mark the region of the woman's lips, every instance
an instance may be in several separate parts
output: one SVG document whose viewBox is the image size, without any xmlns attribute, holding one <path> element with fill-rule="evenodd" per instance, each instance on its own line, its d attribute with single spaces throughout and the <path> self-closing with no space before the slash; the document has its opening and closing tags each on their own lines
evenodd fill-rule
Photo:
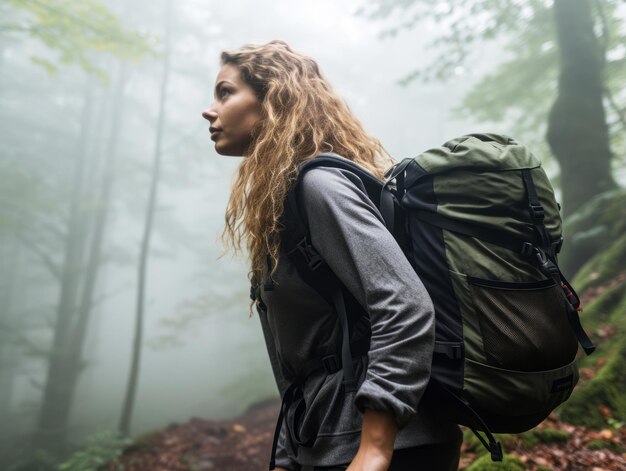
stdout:
<svg viewBox="0 0 626 471">
<path fill-rule="evenodd" d="M 214 141 L 217 139 L 217 135 L 221 132 L 221 129 L 210 127 L 209 131 L 210 131 L 211 135 L 210 139 Z"/>
</svg>

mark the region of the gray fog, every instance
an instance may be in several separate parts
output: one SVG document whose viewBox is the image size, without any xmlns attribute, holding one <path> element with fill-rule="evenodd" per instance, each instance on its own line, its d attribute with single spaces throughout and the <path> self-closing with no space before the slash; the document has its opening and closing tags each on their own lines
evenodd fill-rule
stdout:
<svg viewBox="0 0 626 471">
<path fill-rule="evenodd" d="M 458 67 L 447 81 L 398 83 L 418 67 L 434 62 L 441 51 L 429 45 L 443 26 L 430 22 L 381 38 L 381 32 L 402 21 L 401 16 L 376 21 L 356 13 L 366 0 L 322 0 L 297 2 L 285 0 L 214 2 L 203 0 L 175 1 L 172 19 L 171 69 L 165 96 L 164 132 L 162 138 L 162 169 L 147 270 L 145 324 L 137 393 L 131 431 L 135 435 L 194 417 L 213 419 L 234 417 L 258 401 L 278 396 L 257 317 L 249 314 L 246 256 L 224 253 L 220 238 L 231 182 L 241 159 L 216 155 L 202 111 L 211 104 L 213 82 L 219 70 L 219 51 L 280 39 L 317 60 L 323 72 L 371 133 L 399 160 L 469 132 L 507 132 L 512 123 L 488 123 L 459 118 L 453 110 L 473 84 L 507 57 L 496 42 L 476 48 L 470 67 Z M 63 63 L 59 54 L 28 35 L 7 34 L 0 41 L 1 169 L 22 169 L 2 176 L 3 197 L 20 198 L 3 201 L 2 270 L 6 330 L 3 361 L 16 363 L 8 393 L 8 420 L 1 424 L 3 437 L 29 434 L 37 424 L 60 292 L 58 269 L 62 264 L 70 211 L 72 175 L 81 158 L 86 170 L 80 207 L 87 214 L 102 207 L 96 193 L 104 175 L 113 175 L 107 220 L 82 355 L 83 362 L 71 408 L 70 435 L 78 438 L 98 430 L 118 428 L 131 362 L 138 283 L 137 269 L 156 141 L 164 47 L 164 1 L 112 0 L 104 3 L 122 19 L 123 27 L 144 33 L 155 52 L 134 60 L 122 60 L 109 54 L 88 53 L 100 73 L 88 73 L 76 63 Z M 93 218 L 80 223 L 90 238 L 97 230 Z M 31 58 L 44 58 L 58 67 L 53 72 Z M 78 269 L 78 287 L 86 283 L 84 267 Z M 121 105 L 115 101 L 116 83 L 122 94 Z"/>
</svg>

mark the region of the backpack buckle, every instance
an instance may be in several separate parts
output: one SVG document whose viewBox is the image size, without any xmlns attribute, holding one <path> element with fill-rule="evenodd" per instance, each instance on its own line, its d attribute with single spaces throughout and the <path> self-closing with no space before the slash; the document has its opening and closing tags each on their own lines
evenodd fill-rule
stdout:
<svg viewBox="0 0 626 471">
<path fill-rule="evenodd" d="M 535 256 L 537 260 L 542 267 L 547 268 L 548 263 L 548 259 L 545 253 L 537 248 L 533 248 L 535 249 Z"/>
<path fill-rule="evenodd" d="M 558 268 L 547 256 L 542 250 L 536 249 L 535 254 L 536 258 L 539 263 L 541 270 L 553 277 L 560 275 Z"/>
<path fill-rule="evenodd" d="M 451 354 L 450 358 L 453 360 L 461 360 L 463 357 L 463 349 L 461 345 L 456 345 L 452 347 L 450 352 Z"/>
<path fill-rule="evenodd" d="M 307 237 L 304 237 L 296 246 L 296 248 L 304 258 L 306 262 L 311 270 L 315 270 L 321 266 L 324 262 L 322 258 L 314 247 L 308 242 Z"/>
<path fill-rule="evenodd" d="M 342 367 L 341 363 L 337 355 L 329 355 L 322 358 L 322 365 L 326 372 L 330 374 L 334 373 L 340 370 Z"/>
<path fill-rule="evenodd" d="M 308 264 L 311 269 L 311 270 L 315 270 L 320 266 L 322 265 L 323 261 L 323 260 L 319 254 L 315 253 L 311 255 L 309 261 L 308 259 Z"/>
<path fill-rule="evenodd" d="M 453 360 L 459 360 L 463 359 L 464 355 L 464 348 L 462 343 L 444 342 L 437 342 L 436 340 L 433 353 L 436 354 L 445 355 L 448 359 Z"/>
<path fill-rule="evenodd" d="M 543 221 L 545 217 L 545 212 L 543 206 L 540 204 L 532 204 L 532 202 L 529 206 L 530 211 L 532 219 L 536 221 Z"/>
</svg>

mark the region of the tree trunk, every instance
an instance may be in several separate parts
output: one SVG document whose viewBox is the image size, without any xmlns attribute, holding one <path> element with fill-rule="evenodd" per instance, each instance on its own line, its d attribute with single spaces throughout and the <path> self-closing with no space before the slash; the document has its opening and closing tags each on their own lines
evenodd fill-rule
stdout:
<svg viewBox="0 0 626 471">
<path fill-rule="evenodd" d="M 15 308 L 14 297 L 16 281 L 19 276 L 20 262 L 20 248 L 15 238 L 8 235 L 2 239 L 1 253 L 3 262 L 2 281 L 0 288 L 0 300 L 1 304 L 0 317 L 0 424 L 6 424 L 11 423 L 11 405 L 17 358 L 15 346 L 11 344 L 11 332 L 15 327 Z M 0 449 L 7 441 L 11 432 L 10 427 L 0 427 Z"/>
<path fill-rule="evenodd" d="M 564 215 L 571 215 L 593 196 L 616 187 L 611 171 L 611 153 L 603 99 L 603 69 L 605 52 L 600 46 L 594 32 L 593 20 L 588 0 L 555 0 L 554 7 L 558 45 L 560 49 L 560 71 L 558 96 L 550 112 L 547 135 L 548 142 L 561 167 Z"/>
<path fill-rule="evenodd" d="M 143 322 L 148 259 L 153 222 L 157 199 L 157 192 L 160 174 L 162 146 L 165 117 L 166 95 L 170 69 L 170 58 L 172 19 L 172 0 L 166 0 L 165 11 L 165 39 L 164 63 L 161 81 L 159 110 L 154 157 L 154 162 L 152 170 L 151 183 L 141 248 L 138 272 L 138 288 L 136 308 L 135 334 L 133 344 L 133 353 L 126 394 L 119 425 L 120 432 L 127 437 L 130 433 L 130 429 L 139 374 L 143 335 Z"/>
<path fill-rule="evenodd" d="M 102 174 L 102 180 L 98 197 L 93 230 L 85 270 L 77 321 L 72 334 L 70 349 L 74 363 L 71 391 L 75 390 L 82 367 L 83 348 L 93 307 L 94 293 L 101 265 L 102 247 L 107 225 L 112 190 L 114 185 L 117 156 L 117 147 L 119 140 L 119 133 L 123 119 L 124 111 L 124 89 L 127 82 L 127 65 L 122 62 L 113 95 L 113 103 L 110 114 L 111 118 L 111 124 L 105 154 L 105 162 Z M 72 398 L 68 396 L 68 412 Z"/>
<path fill-rule="evenodd" d="M 63 378 L 64 383 L 63 394 L 57 395 L 54 399 L 55 416 L 57 421 L 54 427 L 58 430 L 66 430 L 69 422 L 74 396 L 83 367 L 83 348 L 93 304 L 93 295 L 99 273 L 103 239 L 106 231 L 112 189 L 114 181 L 117 147 L 123 112 L 123 92 L 127 80 L 126 65 L 122 63 L 118 77 L 115 82 L 111 107 L 109 112 L 111 125 L 105 151 L 104 165 L 101 176 L 100 188 L 95 213 L 89 217 L 93 219 L 93 228 L 89 242 L 89 251 L 82 267 L 81 276 L 82 282 L 80 291 L 77 295 L 77 308 L 75 318 L 69 330 L 63 363 L 65 368 Z M 88 226 L 87 221 L 83 219 L 82 224 Z"/>
<path fill-rule="evenodd" d="M 35 439 L 35 446 L 54 452 L 55 450 L 62 451 L 66 444 L 67 423 L 69 412 L 66 398 L 72 395 L 71 386 L 71 378 L 74 374 L 73 370 L 75 363 L 69 348 L 72 328 L 76 320 L 76 306 L 80 282 L 80 273 L 82 269 L 86 234 L 83 218 L 84 210 L 82 206 L 84 186 L 85 164 L 85 152 L 90 125 L 92 100 L 91 96 L 92 80 L 88 77 L 81 120 L 81 127 L 75 160 L 67 234 L 65 244 L 63 266 L 61 276 L 60 296 L 58 304 L 52 345 Z"/>
</svg>

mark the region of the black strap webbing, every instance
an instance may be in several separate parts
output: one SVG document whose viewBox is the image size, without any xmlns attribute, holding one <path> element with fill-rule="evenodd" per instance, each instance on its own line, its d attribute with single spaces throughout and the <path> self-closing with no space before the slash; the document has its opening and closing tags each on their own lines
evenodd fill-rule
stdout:
<svg viewBox="0 0 626 471">
<path fill-rule="evenodd" d="M 456 409 L 463 413 L 466 421 L 469 427 L 486 449 L 490 452 L 492 461 L 503 461 L 503 452 L 501 444 L 495 440 L 495 438 L 488 427 L 477 412 L 472 408 L 459 396 L 451 390 L 438 382 L 431 386 L 440 394 L 446 397 L 449 402 L 456 405 Z M 478 432 L 481 431 L 486 435 L 487 440 Z"/>
<path fill-rule="evenodd" d="M 274 470 L 276 466 L 276 462 L 275 461 L 277 448 L 284 417 L 286 409 L 288 408 L 291 403 L 291 396 L 296 386 L 294 382 L 284 393 L 282 399 L 281 406 L 275 429 L 272 448 L 269 466 L 270 471 Z"/>
<path fill-rule="evenodd" d="M 342 333 L 341 355 L 343 368 L 343 380 L 344 392 L 352 392 L 356 391 L 357 381 L 354 370 L 351 350 L 350 347 L 350 335 L 348 317 L 345 308 L 342 286 L 340 285 L 334 289 L 333 296 L 333 300 L 335 307 L 335 311 L 339 319 L 339 323 L 341 327 Z"/>
<path fill-rule="evenodd" d="M 326 356 L 317 358 L 310 360 L 301 368 L 293 382 L 292 382 L 283 395 L 280 409 L 274 433 L 269 469 L 271 470 L 275 468 L 275 460 L 278 443 L 284 419 L 295 402 L 299 402 L 298 406 L 306 407 L 301 397 L 303 393 L 302 387 L 307 377 L 317 371 L 324 370 L 329 374 L 335 373 L 343 368 L 345 373 L 344 362 L 340 356 L 336 355 L 328 355 Z M 369 343 L 369 337 L 365 335 L 357 337 L 348 348 L 355 352 L 355 358 L 358 359 L 367 354 Z M 298 430 L 293 430 L 294 435 L 293 439 L 298 446 L 311 447 L 315 442 L 318 436 L 313 436 L 303 440 L 298 434 Z M 304 414 L 305 409 L 293 411 L 296 416 Z M 351 360 L 349 369 L 354 371 L 354 365 Z M 358 323 L 354 330 L 358 330 L 362 326 Z"/>
<path fill-rule="evenodd" d="M 587 355 L 589 355 L 595 351 L 596 347 L 583 329 L 578 312 L 572 305 L 568 305 L 567 311 L 567 315 L 569 323 L 579 343 Z"/>
<path fill-rule="evenodd" d="M 547 259 L 547 264 L 552 268 L 545 273 L 547 274 L 556 273 L 555 277 L 558 284 L 562 287 L 564 296 L 566 300 L 567 317 L 570 325 L 579 343 L 588 356 L 596 350 L 595 346 L 584 330 L 581 323 L 579 314 L 580 306 L 580 299 L 574 290 L 564 276 L 557 265 L 549 258 L 544 256 L 544 259 Z"/>
<path fill-rule="evenodd" d="M 388 230 L 393 234 L 395 233 L 395 205 L 394 198 L 391 192 L 385 187 L 382 187 L 380 194 L 380 205 L 379 209 Z"/>
<path fill-rule="evenodd" d="M 539 247 L 548 253 L 553 257 L 552 250 L 552 241 L 544 222 L 545 216 L 545 211 L 539 199 L 530 169 L 522 169 L 521 172 L 522 177 L 526 191 L 530 216 L 540 242 Z"/>
</svg>

